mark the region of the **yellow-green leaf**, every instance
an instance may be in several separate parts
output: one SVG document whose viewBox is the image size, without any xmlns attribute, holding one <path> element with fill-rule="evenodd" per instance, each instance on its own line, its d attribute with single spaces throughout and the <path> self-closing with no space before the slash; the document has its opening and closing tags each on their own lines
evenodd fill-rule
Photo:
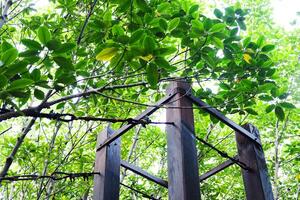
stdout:
<svg viewBox="0 0 300 200">
<path fill-rule="evenodd" d="M 248 64 L 252 63 L 250 62 L 252 58 L 251 57 L 249 54 L 243 54 L 243 58 Z"/>
<path fill-rule="evenodd" d="M 153 55 L 151 54 L 149 54 L 145 56 L 140 56 L 138 57 L 148 62 L 149 61 L 153 58 Z"/>
<path fill-rule="evenodd" d="M 113 47 L 109 48 L 106 48 L 102 50 L 98 55 L 97 53 L 96 59 L 100 61 L 109 61 L 117 54 L 118 50 L 117 48 Z"/>
</svg>

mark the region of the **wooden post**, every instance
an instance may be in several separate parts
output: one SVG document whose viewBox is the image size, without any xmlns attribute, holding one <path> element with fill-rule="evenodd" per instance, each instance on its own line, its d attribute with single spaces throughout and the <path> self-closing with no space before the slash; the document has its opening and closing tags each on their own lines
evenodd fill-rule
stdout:
<svg viewBox="0 0 300 200">
<path fill-rule="evenodd" d="M 94 175 L 94 185 L 93 200 L 119 200 L 120 178 L 120 140 L 118 139 L 112 143 L 101 149 L 101 150 L 96 152 L 96 159 L 95 163 L 94 172 L 100 172 L 100 175 Z M 97 140 L 97 147 L 113 134 L 113 130 L 108 127 L 103 131 L 99 134 Z"/>
<path fill-rule="evenodd" d="M 175 123 L 172 125 L 167 125 L 166 131 L 167 133 L 168 168 L 168 192 L 170 200 L 200 200 L 200 190 L 198 166 L 197 156 L 194 133 L 194 124 L 193 109 L 179 109 L 182 107 L 192 107 L 192 102 L 185 96 L 189 93 L 191 93 L 191 88 L 189 84 L 183 81 L 170 82 L 171 83 L 167 90 L 167 95 L 171 95 L 174 91 L 179 91 L 170 101 L 170 103 L 166 106 L 179 107 L 179 108 L 168 108 L 166 112 L 167 121 Z"/>
<path fill-rule="evenodd" d="M 240 161 L 246 164 L 251 170 L 246 170 L 242 169 L 242 173 L 247 200 L 274 200 L 271 184 L 268 175 L 267 167 L 262 146 L 256 144 L 245 136 L 237 132 L 236 133 L 236 138 L 238 150 L 238 154 Z M 259 132 L 256 127 L 251 124 L 245 124 L 243 127 L 260 140 Z"/>
</svg>

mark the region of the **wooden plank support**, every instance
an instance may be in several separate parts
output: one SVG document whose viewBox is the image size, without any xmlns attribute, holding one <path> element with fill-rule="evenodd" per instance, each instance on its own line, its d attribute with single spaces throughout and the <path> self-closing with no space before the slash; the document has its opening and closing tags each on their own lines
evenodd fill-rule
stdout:
<svg viewBox="0 0 300 200">
<path fill-rule="evenodd" d="M 96 149 L 97 152 L 107 145 L 111 143 L 118 138 L 124 134 L 129 130 L 135 126 L 138 125 L 133 123 L 131 124 L 125 125 L 120 128 L 121 129 L 116 130 L 114 134 L 101 143 L 99 145 Z M 166 97 L 165 97 L 160 100 L 152 107 L 150 107 L 135 118 L 133 119 L 138 120 L 140 120 L 151 115 L 152 114 L 157 110 L 164 104 L 168 102 L 174 95 L 175 97 L 176 92 L 168 94 Z"/>
<path fill-rule="evenodd" d="M 94 172 L 100 172 L 100 175 L 94 175 L 94 181 L 93 200 L 119 200 L 120 180 L 120 140 L 115 140 L 114 142 L 106 146 L 99 151 L 96 152 L 96 158 L 95 163 Z M 113 130 L 108 127 L 104 131 L 99 134 L 97 140 L 97 144 L 98 144 L 104 141 L 108 138 L 113 134 Z"/>
<path fill-rule="evenodd" d="M 259 145 L 261 144 L 259 138 L 252 134 L 248 131 L 231 120 L 222 114 L 216 109 L 207 104 L 201 100 L 192 95 L 189 95 L 189 98 L 197 105 L 202 109 L 204 110 L 218 119 L 230 127 L 237 132 L 244 135 L 254 142 Z"/>
<path fill-rule="evenodd" d="M 199 181 L 201 182 L 214 175 L 230 166 L 234 164 L 235 163 L 231 160 L 229 159 L 227 160 L 216 167 L 207 172 L 199 177 Z M 236 157 L 238 156 L 234 157 L 234 158 L 238 158 Z"/>
<path fill-rule="evenodd" d="M 194 121 L 192 103 L 190 99 L 185 96 L 191 92 L 191 86 L 187 82 L 179 81 L 170 82 L 170 85 L 167 90 L 168 94 L 178 91 L 178 93 L 169 102 L 168 106 L 173 107 L 166 110 L 166 117 L 168 122 L 173 122 L 174 125 L 166 125 L 167 139 L 168 173 L 168 188 L 169 200 L 200 200 L 200 188 L 198 167 L 197 154 L 194 133 Z M 180 107 L 191 107 L 191 109 L 183 108 Z"/>
<path fill-rule="evenodd" d="M 145 171 L 138 167 L 127 162 L 123 160 L 121 160 L 121 166 L 141 176 L 149 180 L 162 186 L 166 188 L 168 188 L 168 182 L 164 180 L 154 176 Z"/>
<path fill-rule="evenodd" d="M 240 134 L 236 131 L 236 137 L 238 152 L 239 159 L 247 165 L 251 170 L 246 170 L 242 169 L 242 173 L 246 195 L 247 200 L 272 200 L 274 199 L 271 185 L 268 174 L 266 162 L 263 150 L 261 145 L 254 142 L 244 135 Z M 259 133 L 256 127 L 251 124 L 245 124 L 243 127 L 248 131 L 255 137 L 260 138 Z"/>
</svg>

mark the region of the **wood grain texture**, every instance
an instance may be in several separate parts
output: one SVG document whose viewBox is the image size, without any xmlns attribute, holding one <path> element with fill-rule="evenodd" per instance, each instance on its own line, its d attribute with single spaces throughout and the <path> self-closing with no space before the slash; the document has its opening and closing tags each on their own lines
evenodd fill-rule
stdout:
<svg viewBox="0 0 300 200">
<path fill-rule="evenodd" d="M 166 112 L 168 122 L 174 122 L 174 125 L 167 125 L 166 129 L 167 135 L 168 164 L 168 182 L 169 200 L 200 200 L 200 189 L 197 156 L 194 134 L 194 124 L 193 109 L 168 108 Z M 176 107 L 192 107 L 192 102 L 185 96 L 192 91 L 189 83 L 177 81 L 178 82 L 172 82 L 167 90 L 167 93 L 171 93 L 175 91 L 179 91 L 170 101 L 169 106 Z"/>
<path fill-rule="evenodd" d="M 256 144 L 248 138 L 240 133 L 236 132 L 236 138 L 238 150 L 238 153 L 240 161 L 245 163 L 252 170 L 246 170 L 242 169 L 242 173 L 247 200 L 274 200 L 271 184 L 269 179 L 268 172 L 263 150 L 261 145 Z M 260 138 L 257 128 L 251 124 L 245 124 L 243 127 L 252 134 L 256 137 Z"/>
<path fill-rule="evenodd" d="M 119 200 L 120 178 L 120 140 L 116 139 L 115 141 L 101 149 L 101 150 L 96 152 L 96 159 L 95 163 L 94 172 L 100 172 L 100 175 L 94 175 L 94 191 L 93 200 Z M 113 130 L 108 127 L 102 132 L 98 136 L 97 141 L 97 145 L 98 145 L 106 140 L 113 134 Z"/>
</svg>

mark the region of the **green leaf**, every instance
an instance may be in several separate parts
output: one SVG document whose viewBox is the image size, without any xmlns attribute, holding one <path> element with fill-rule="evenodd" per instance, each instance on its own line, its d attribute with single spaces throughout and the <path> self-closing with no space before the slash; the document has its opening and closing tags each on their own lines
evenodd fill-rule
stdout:
<svg viewBox="0 0 300 200">
<path fill-rule="evenodd" d="M 34 91 L 34 95 L 37 99 L 42 100 L 43 100 L 45 95 L 44 96 L 44 92 L 38 89 L 35 89 Z"/>
<path fill-rule="evenodd" d="M 53 59 L 57 65 L 58 65 L 64 69 L 64 70 L 73 71 L 74 71 L 74 67 L 72 63 L 71 59 L 66 59 L 68 58 L 57 56 L 59 57 L 54 57 Z"/>
<path fill-rule="evenodd" d="M 22 89 L 27 87 L 33 84 L 34 82 L 33 80 L 24 78 L 22 79 L 20 79 L 13 81 L 7 89 L 11 91 L 13 90 Z"/>
<path fill-rule="evenodd" d="M 1 43 L 1 48 L 2 52 L 4 52 L 8 50 L 9 49 L 14 48 L 13 45 L 12 45 L 6 41 L 3 41 L 2 45 Z"/>
<path fill-rule="evenodd" d="M 199 5 L 194 5 L 190 7 L 189 12 L 188 10 L 189 15 L 191 15 L 199 9 Z"/>
<path fill-rule="evenodd" d="M 258 47 L 261 47 L 263 45 L 264 41 L 264 36 L 259 36 L 259 37 L 256 43 Z"/>
<path fill-rule="evenodd" d="M 40 53 L 39 52 L 38 50 L 30 50 L 32 49 L 19 53 L 19 57 L 29 57 L 36 56 Z"/>
<path fill-rule="evenodd" d="M 192 27 L 197 29 L 201 32 L 204 31 L 204 24 L 198 20 L 193 20 L 191 21 Z"/>
<path fill-rule="evenodd" d="M 214 25 L 213 25 L 209 31 L 209 32 L 213 33 L 216 32 L 220 32 L 224 30 L 226 26 L 226 24 L 222 23 L 218 23 Z"/>
<path fill-rule="evenodd" d="M 130 43 L 134 43 L 140 40 L 142 37 L 145 31 L 142 29 L 140 29 L 132 33 L 131 37 L 130 38 L 130 42 L 129 40 Z"/>
<path fill-rule="evenodd" d="M 223 17 L 223 13 L 218 9 L 216 9 L 214 10 L 214 14 L 217 18 L 221 19 Z"/>
<path fill-rule="evenodd" d="M 254 110 L 251 108 L 246 108 L 245 111 L 250 114 L 253 115 L 258 115 L 258 113 Z"/>
<path fill-rule="evenodd" d="M 36 81 L 40 80 L 41 76 L 41 71 L 38 69 L 34 69 L 31 73 L 32 80 Z"/>
<path fill-rule="evenodd" d="M 22 38 L 21 43 L 30 49 L 35 50 L 42 50 L 42 47 L 39 42 L 35 41 L 36 40 L 27 39 L 23 39 Z"/>
<path fill-rule="evenodd" d="M 224 49 L 224 45 L 222 41 L 221 39 L 220 41 L 220 39 L 216 37 L 212 37 L 212 40 L 215 45 L 216 46 L 221 49 Z"/>
<path fill-rule="evenodd" d="M 274 104 L 270 104 L 272 105 L 267 106 L 265 111 L 267 112 L 265 113 L 270 113 L 276 106 Z"/>
<path fill-rule="evenodd" d="M 268 95 L 262 95 L 258 97 L 260 98 L 259 99 L 263 100 L 264 101 L 272 101 L 273 99 L 273 97 Z"/>
<path fill-rule="evenodd" d="M 11 48 L 9 49 L 3 53 L 1 58 L 2 62 L 6 65 L 8 65 L 15 61 L 16 60 L 18 56 L 18 52 L 17 49 L 13 48 Z"/>
<path fill-rule="evenodd" d="M 145 50 L 149 53 L 152 53 L 155 48 L 155 41 L 152 37 L 146 36 L 143 41 L 143 46 Z"/>
<path fill-rule="evenodd" d="M 46 45 L 46 47 L 50 50 L 54 50 L 59 49 L 61 44 L 59 40 L 55 39 L 51 39 L 53 40 L 49 40 Z"/>
<path fill-rule="evenodd" d="M 150 63 L 147 67 L 146 71 L 148 83 L 150 84 L 151 88 L 156 88 L 158 83 L 158 76 L 159 78 L 158 70 L 156 65 L 152 63 Z"/>
<path fill-rule="evenodd" d="M 167 60 L 162 57 L 156 57 L 155 60 L 155 64 L 156 62 L 157 66 L 165 69 L 168 71 L 172 71 L 176 70 L 176 67 L 171 66 Z"/>
<path fill-rule="evenodd" d="M 174 18 L 169 22 L 169 31 L 171 31 L 175 29 L 179 24 L 180 22 L 180 18 L 178 17 Z"/>
<path fill-rule="evenodd" d="M 146 11 L 149 9 L 147 2 L 144 0 L 135 0 L 135 2 L 138 8 L 139 7 L 141 10 Z"/>
<path fill-rule="evenodd" d="M 275 49 L 275 45 L 266 45 L 262 48 L 262 52 L 267 52 L 271 51 Z"/>
<path fill-rule="evenodd" d="M 239 26 L 241 29 L 242 30 L 246 30 L 246 26 L 244 22 L 244 21 L 241 20 L 237 20 L 237 22 Z"/>
<path fill-rule="evenodd" d="M 38 28 L 37 34 L 39 39 L 42 44 L 46 45 L 49 40 L 50 42 L 51 37 L 51 33 L 49 31 L 47 27 L 43 26 L 42 26 Z"/>
<path fill-rule="evenodd" d="M 212 58 L 208 55 L 207 54 L 203 54 L 202 57 L 207 64 L 211 67 L 213 67 L 211 68 L 215 67 L 215 63 L 213 59 L 214 58 Z"/>
<path fill-rule="evenodd" d="M 278 104 L 281 105 L 279 106 L 289 109 L 294 109 L 297 107 L 291 103 L 287 102 L 282 102 Z"/>
<path fill-rule="evenodd" d="M 160 18 L 159 20 L 159 24 L 160 28 L 164 30 L 165 32 L 168 28 L 168 24 L 167 22 L 164 18 Z"/>
<path fill-rule="evenodd" d="M 72 43 L 64 43 L 63 45 L 62 43 L 58 49 L 54 50 L 55 53 L 63 53 L 68 52 L 75 48 L 76 46 L 76 44 Z"/>
<path fill-rule="evenodd" d="M 26 69 L 27 63 L 23 61 L 19 62 L 17 62 L 13 64 L 8 66 L 8 68 L 5 73 L 5 75 L 9 77 L 9 78 L 14 76 L 15 74 L 24 72 Z"/>
<path fill-rule="evenodd" d="M 220 88 L 221 88 L 225 90 L 230 90 L 230 86 L 227 84 L 222 82 L 219 84 Z"/>
<path fill-rule="evenodd" d="M 0 88 L 3 88 L 7 85 L 8 81 L 7 77 L 1 74 L 0 75 Z"/>
<path fill-rule="evenodd" d="M 283 121 L 285 117 L 284 111 L 283 111 L 282 107 L 278 106 L 276 106 L 275 109 L 275 114 L 277 118 L 281 121 Z"/>
</svg>

